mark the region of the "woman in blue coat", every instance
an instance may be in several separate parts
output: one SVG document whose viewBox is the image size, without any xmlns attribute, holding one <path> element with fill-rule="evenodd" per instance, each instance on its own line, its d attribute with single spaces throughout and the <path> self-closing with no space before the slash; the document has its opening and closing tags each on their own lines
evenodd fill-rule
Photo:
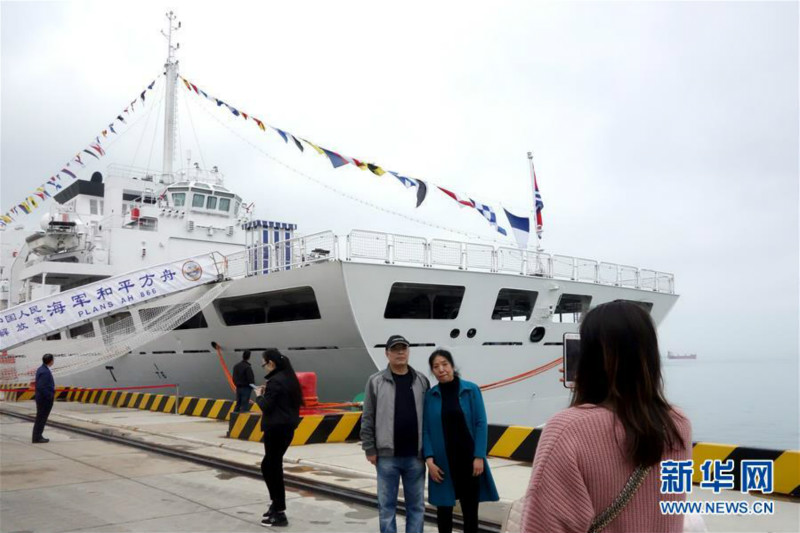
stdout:
<svg viewBox="0 0 800 533">
<path fill-rule="evenodd" d="M 461 379 L 455 369 L 452 355 L 448 350 L 437 349 L 429 357 L 429 367 L 439 383 L 426 393 L 424 408 L 423 435 L 423 451 L 429 471 L 429 503 L 437 507 L 437 523 L 439 533 L 452 533 L 452 510 L 456 499 L 460 500 L 463 516 L 465 533 L 477 533 L 478 521 L 478 506 L 480 501 L 497 501 L 499 497 L 486 460 L 487 450 L 488 427 L 485 409 L 479 387 L 473 383 Z"/>
</svg>

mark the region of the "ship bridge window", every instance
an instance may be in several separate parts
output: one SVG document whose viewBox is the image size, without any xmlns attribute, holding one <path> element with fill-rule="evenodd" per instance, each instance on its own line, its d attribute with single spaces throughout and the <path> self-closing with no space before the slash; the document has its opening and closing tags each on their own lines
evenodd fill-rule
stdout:
<svg viewBox="0 0 800 533">
<path fill-rule="evenodd" d="M 172 202 L 174 207 L 181 207 L 185 205 L 185 203 L 186 193 L 172 193 Z"/>
<path fill-rule="evenodd" d="M 69 329 L 70 338 L 74 339 L 85 338 L 90 338 L 95 337 L 95 333 L 93 327 L 93 323 L 89 322 Z"/>
<path fill-rule="evenodd" d="M 653 304 L 652 302 L 637 301 L 627 300 L 619 300 L 637 305 L 643 309 L 649 314 L 652 310 Z"/>
<path fill-rule="evenodd" d="M 170 323 L 174 323 L 174 320 L 170 320 L 170 316 L 174 316 L 178 314 L 185 316 L 186 312 L 190 306 L 195 306 L 195 308 L 200 308 L 195 304 L 178 304 L 170 307 L 163 306 L 148 308 L 139 310 L 139 316 L 146 329 L 151 329 L 157 331 L 184 330 L 208 328 L 208 325 L 202 311 L 199 311 L 176 327 L 172 328 L 168 327 Z"/>
<path fill-rule="evenodd" d="M 218 207 L 220 211 L 225 211 L 225 212 L 229 211 L 230 207 L 230 199 L 226 198 L 220 198 L 219 203 L 219 207 Z"/>
<path fill-rule="evenodd" d="M 536 291 L 532 291 L 504 288 L 499 291 L 492 315 L 492 320 L 517 321 L 527 321 L 531 316 L 538 294 Z"/>
<path fill-rule="evenodd" d="M 57 332 L 46 336 L 44 340 L 49 341 L 61 340 L 61 333 Z"/>
<path fill-rule="evenodd" d="M 216 209 L 217 205 L 217 198 L 213 196 L 209 196 L 207 199 L 206 209 Z"/>
<path fill-rule="evenodd" d="M 321 318 L 314 291 L 311 287 L 299 287 L 289 289 L 249 295 L 219 299 L 213 303 L 227 326 L 248 325 L 317 319 Z"/>
<path fill-rule="evenodd" d="M 455 286 L 409 283 L 399 282 L 393 284 L 390 293 L 385 309 L 384 318 L 391 319 L 455 319 L 458 315 L 465 290 L 465 286 Z"/>
<path fill-rule="evenodd" d="M 593 297 L 586 295 L 562 294 L 552 317 L 552 322 L 563 323 L 579 323 L 584 315 L 589 309 Z"/>
<path fill-rule="evenodd" d="M 193 193 L 193 197 L 192 202 L 192 207 L 199 208 L 203 208 L 205 204 L 205 200 L 206 196 L 202 194 Z"/>
</svg>

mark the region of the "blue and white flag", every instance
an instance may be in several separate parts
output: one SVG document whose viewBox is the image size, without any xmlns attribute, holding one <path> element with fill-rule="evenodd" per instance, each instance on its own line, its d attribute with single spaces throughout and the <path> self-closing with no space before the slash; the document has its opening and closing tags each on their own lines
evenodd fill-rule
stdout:
<svg viewBox="0 0 800 533">
<path fill-rule="evenodd" d="M 530 219 L 527 217 L 519 217 L 514 215 L 504 208 L 505 213 L 508 219 L 518 245 L 522 249 L 526 249 L 528 243 L 530 232 Z"/>
<path fill-rule="evenodd" d="M 388 171 L 394 176 L 407 188 L 417 187 L 417 198 L 416 207 L 418 208 L 422 203 L 426 197 L 427 193 L 427 186 L 424 181 L 399 175 L 398 173 L 392 171 Z"/>
<path fill-rule="evenodd" d="M 493 209 L 489 206 L 478 202 L 473 199 L 469 199 L 475 204 L 475 209 L 477 209 L 480 213 L 490 224 L 493 227 L 501 234 L 505 236 L 507 235 L 507 231 L 503 228 L 498 225 L 497 220 L 496 214 Z"/>
</svg>

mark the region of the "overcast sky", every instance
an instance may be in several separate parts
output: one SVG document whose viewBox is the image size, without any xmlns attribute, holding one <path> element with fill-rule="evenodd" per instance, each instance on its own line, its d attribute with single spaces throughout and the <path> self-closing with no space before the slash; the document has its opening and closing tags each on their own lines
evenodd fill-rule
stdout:
<svg viewBox="0 0 800 533">
<path fill-rule="evenodd" d="M 544 203 L 545 250 L 672 272 L 681 297 L 661 329 L 663 351 L 694 352 L 707 359 L 798 358 L 798 8 L 796 3 L 501 3 L 472 8 L 461 3 L 404 2 L 386 6 L 375 2 L 211 3 L 175 2 L 2 2 L 0 208 L 4 214 L 87 145 L 163 69 L 165 10 L 174 9 L 183 25 L 178 34 L 180 73 L 208 92 L 265 121 L 332 150 L 455 190 L 499 209 L 502 204 L 523 214 L 532 203 L 526 152 L 532 149 Z M 309 150 L 302 154 L 275 135 L 213 106 L 180 88 L 181 157 L 221 167 L 228 186 L 255 204 L 258 217 L 298 223 L 302 232 L 365 228 L 458 239 L 464 236 L 414 222 L 409 217 L 492 240 L 497 236 L 475 211 L 461 208 L 437 191 L 417 210 L 413 194 L 388 175 L 381 178 L 348 166 L 334 171 L 325 158 Z M 162 132 L 154 117 L 163 91 L 163 79 L 124 135 L 108 147 L 108 157 L 79 174 L 84 178 L 111 162 L 160 168 Z M 329 190 L 282 166 L 286 164 L 340 191 Z M 402 217 L 355 202 L 341 194 L 353 195 Z M 24 222 L 33 226 L 48 207 L 43 205 Z"/>
</svg>

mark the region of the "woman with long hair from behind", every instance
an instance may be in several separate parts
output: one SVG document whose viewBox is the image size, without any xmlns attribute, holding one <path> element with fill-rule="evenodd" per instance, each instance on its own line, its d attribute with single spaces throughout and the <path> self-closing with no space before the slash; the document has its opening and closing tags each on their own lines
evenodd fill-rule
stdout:
<svg viewBox="0 0 800 533">
<path fill-rule="evenodd" d="M 299 411 L 303 403 L 302 391 L 296 374 L 288 358 L 275 349 L 267 349 L 262 354 L 262 366 L 267 373 L 266 377 L 267 383 L 258 388 L 256 401 L 262 411 L 261 428 L 264 434 L 264 457 L 261 464 L 261 471 L 269 492 L 271 503 L 267 511 L 263 516 L 262 525 L 281 527 L 289 525 L 286 515 L 285 487 L 283 475 L 283 458 L 293 438 L 295 430 L 300 420 Z"/>
<path fill-rule="evenodd" d="M 571 407 L 554 415 L 546 424 L 536 451 L 522 518 L 522 531 L 555 533 L 596 531 L 615 532 L 680 532 L 683 528 L 683 515 L 663 515 L 660 511 L 659 500 L 685 500 L 685 494 L 660 494 L 659 463 L 664 460 L 687 460 L 691 458 L 691 427 L 688 418 L 668 403 L 664 395 L 657 335 L 649 314 L 636 303 L 616 301 L 600 305 L 587 313 L 580 327 L 580 355 Z M 622 508 L 615 514 L 612 507 Z"/>
</svg>

